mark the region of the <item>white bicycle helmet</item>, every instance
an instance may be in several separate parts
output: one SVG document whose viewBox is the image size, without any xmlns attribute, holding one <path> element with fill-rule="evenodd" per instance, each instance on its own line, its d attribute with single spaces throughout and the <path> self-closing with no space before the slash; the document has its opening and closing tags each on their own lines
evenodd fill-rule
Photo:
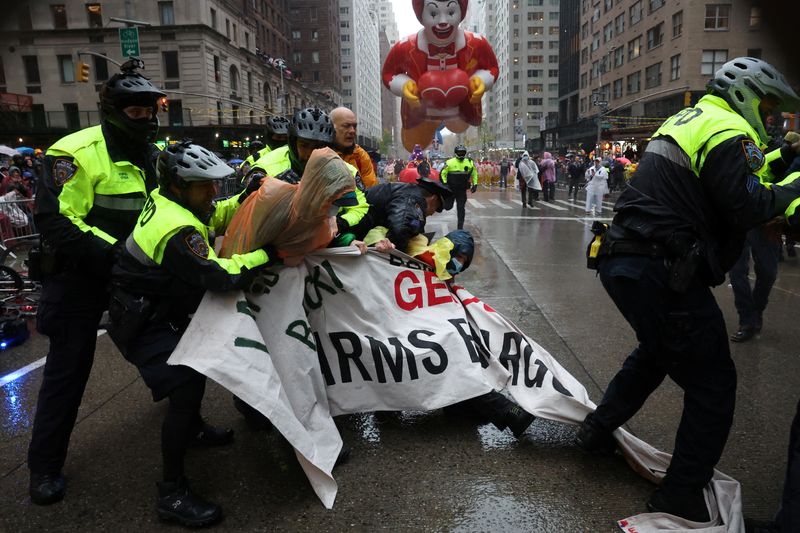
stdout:
<svg viewBox="0 0 800 533">
<path fill-rule="evenodd" d="M 769 95 L 778 100 L 778 110 L 793 111 L 800 109 L 800 98 L 779 72 L 768 63 L 760 59 L 748 57 L 739 57 L 727 62 L 715 73 L 714 77 L 708 84 L 709 91 L 725 99 L 731 107 L 735 111 L 745 118 L 757 132 L 762 142 L 766 144 L 770 141 L 770 137 L 766 130 L 759 108 L 761 100 Z"/>
<path fill-rule="evenodd" d="M 187 187 L 189 183 L 197 181 L 222 180 L 231 176 L 235 171 L 213 153 L 199 145 L 192 144 L 190 140 L 185 140 L 168 147 L 160 153 L 157 160 L 156 169 L 159 185 L 166 186 L 175 184 L 182 188 Z"/>
</svg>

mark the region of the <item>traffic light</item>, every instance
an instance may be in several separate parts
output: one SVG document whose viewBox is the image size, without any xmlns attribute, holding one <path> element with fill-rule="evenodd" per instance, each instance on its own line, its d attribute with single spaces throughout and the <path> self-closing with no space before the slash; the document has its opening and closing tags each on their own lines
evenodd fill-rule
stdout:
<svg viewBox="0 0 800 533">
<path fill-rule="evenodd" d="M 160 109 L 163 112 L 167 112 L 169 107 L 168 98 L 165 96 L 159 99 L 159 103 Z"/>
<path fill-rule="evenodd" d="M 76 80 L 79 82 L 89 82 L 90 71 L 90 67 L 88 63 L 82 61 L 78 61 L 76 67 Z"/>
</svg>

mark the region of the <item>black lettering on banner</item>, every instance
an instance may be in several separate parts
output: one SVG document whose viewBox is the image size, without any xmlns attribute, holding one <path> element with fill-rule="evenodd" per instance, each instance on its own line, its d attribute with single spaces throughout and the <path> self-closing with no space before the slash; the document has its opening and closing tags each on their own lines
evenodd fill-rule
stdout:
<svg viewBox="0 0 800 533">
<path fill-rule="evenodd" d="M 253 340 L 240 337 L 236 337 L 234 341 L 234 346 L 239 347 L 256 349 L 265 353 L 269 353 L 266 346 L 262 343 L 258 341 Z"/>
<path fill-rule="evenodd" d="M 338 277 L 335 272 L 332 266 L 328 260 L 324 260 L 321 264 L 328 274 L 336 287 L 340 289 L 344 288 L 342 281 Z"/>
<path fill-rule="evenodd" d="M 321 271 L 319 266 L 315 266 L 312 273 L 305 277 L 305 288 L 304 305 L 311 309 L 316 309 L 322 306 L 322 296 L 320 289 L 324 290 L 334 296 L 337 292 L 335 288 L 320 280 Z M 313 299 L 309 293 L 309 284 L 311 285 L 316 296 L 316 300 Z M 341 286 L 341 282 L 334 276 L 334 283 L 338 282 Z"/>
<path fill-rule="evenodd" d="M 416 360 L 412 351 L 403 345 L 397 337 L 390 337 L 388 340 L 389 344 L 396 348 L 396 356 L 399 360 L 402 356 L 401 354 L 405 354 L 410 378 L 411 380 L 415 380 L 419 378 L 418 369 L 417 370 Z"/>
<path fill-rule="evenodd" d="M 384 360 L 389 368 L 395 383 L 402 381 L 403 363 L 402 353 L 398 353 L 393 359 L 389 353 L 389 349 L 385 344 L 371 336 L 366 336 L 370 345 L 370 350 L 372 354 L 376 372 L 376 376 L 379 383 L 387 383 L 386 374 L 384 368 Z"/>
<path fill-rule="evenodd" d="M 315 331 L 313 334 L 317 348 L 317 352 L 321 370 L 323 374 L 327 387 L 336 384 L 322 344 L 317 333 Z"/>
<path fill-rule="evenodd" d="M 244 300 L 236 301 L 236 307 L 238 313 L 244 314 L 254 319 L 255 319 L 255 315 L 253 313 L 252 307 L 249 301 Z M 256 312 L 259 310 L 261 309 L 257 309 Z"/>
<path fill-rule="evenodd" d="M 248 290 L 248 292 L 256 294 L 268 294 L 271 292 L 271 288 L 277 284 L 280 278 L 278 273 L 270 270 L 262 270 L 253 282 Z"/>
<path fill-rule="evenodd" d="M 500 363 L 508 370 L 512 373 L 512 385 L 518 385 L 519 366 L 521 355 L 521 349 L 522 335 L 514 331 L 507 331 L 504 335 L 502 348 L 499 358 Z"/>
<path fill-rule="evenodd" d="M 362 346 L 359 338 L 354 332 L 337 332 L 329 334 L 330 339 L 337 353 L 340 369 L 341 383 L 348 383 L 352 382 L 351 370 L 348 360 L 352 360 L 364 381 L 372 381 L 372 379 L 360 358 L 362 354 Z M 350 344 L 350 350 L 346 352 L 343 341 L 347 340 Z"/>
<path fill-rule="evenodd" d="M 146 223 L 150 221 L 154 215 L 156 211 L 156 205 L 152 198 L 153 197 L 148 196 L 142 211 L 139 222 L 140 227 L 143 227 Z"/>
<path fill-rule="evenodd" d="M 415 260 L 407 260 L 399 256 L 390 253 L 388 259 L 390 265 L 394 266 L 398 266 L 405 267 L 410 269 L 419 270 L 425 270 L 433 272 L 435 270 L 425 263 Z"/>
<path fill-rule="evenodd" d="M 317 349 L 315 344 L 311 337 L 312 332 L 310 327 L 306 321 L 302 320 L 296 320 L 288 325 L 285 334 L 298 340 L 313 350 Z"/>
<path fill-rule="evenodd" d="M 439 363 L 435 364 L 431 361 L 431 357 L 425 357 L 422 361 L 423 366 L 431 375 L 441 374 L 446 369 L 448 361 L 447 354 L 441 345 L 431 341 L 420 339 L 419 335 L 433 336 L 434 332 L 423 330 L 413 330 L 409 335 L 409 342 L 413 347 L 428 349 L 436 353 L 439 357 Z"/>
<path fill-rule="evenodd" d="M 558 379 L 554 376 L 553 377 L 552 384 L 554 389 L 558 392 L 564 395 L 569 397 L 573 397 L 573 396 L 570 391 L 563 386 Z"/>
<path fill-rule="evenodd" d="M 455 319 L 447 319 L 456 329 L 466 346 L 469 357 L 473 363 L 482 363 L 482 367 L 486 368 L 489 364 L 484 365 L 475 348 L 474 342 L 472 337 L 462 326 L 468 322 L 464 319 L 459 318 Z"/>
</svg>

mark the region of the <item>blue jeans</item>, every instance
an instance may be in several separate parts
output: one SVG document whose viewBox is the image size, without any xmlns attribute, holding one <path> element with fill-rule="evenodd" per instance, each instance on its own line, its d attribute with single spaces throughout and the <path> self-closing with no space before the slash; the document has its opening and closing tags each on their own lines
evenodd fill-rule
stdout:
<svg viewBox="0 0 800 533">
<path fill-rule="evenodd" d="M 627 255 L 614 255 L 601 260 L 599 274 L 604 287 L 617 307 L 635 331 L 639 344 L 626 359 L 619 371 L 609 384 L 602 400 L 587 422 L 606 431 L 612 431 L 628 421 L 668 375 L 684 392 L 684 406 L 675 441 L 673 455 L 664 483 L 678 487 L 702 488 L 709 482 L 726 443 L 733 418 L 737 377 L 730 354 L 724 318 L 709 287 L 695 277 L 686 293 L 678 293 L 668 288 L 669 273 L 662 258 Z"/>
<path fill-rule="evenodd" d="M 734 299 L 739 318 L 739 326 L 760 327 L 762 322 L 762 314 L 767 305 L 770 291 L 777 277 L 778 261 L 780 245 L 770 241 L 762 228 L 758 227 L 748 232 L 741 256 L 728 273 L 734 294 Z M 756 276 L 755 284 L 751 287 L 749 276 L 749 264 L 751 254 L 753 258 L 754 271 Z"/>
</svg>

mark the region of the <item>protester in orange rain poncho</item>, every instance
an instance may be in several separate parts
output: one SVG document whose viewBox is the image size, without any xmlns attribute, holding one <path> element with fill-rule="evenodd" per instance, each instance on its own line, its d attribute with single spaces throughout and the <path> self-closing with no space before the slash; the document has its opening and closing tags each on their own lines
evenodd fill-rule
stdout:
<svg viewBox="0 0 800 533">
<path fill-rule="evenodd" d="M 271 245 L 286 264 L 296 263 L 301 257 L 310 252 L 328 246 L 337 234 L 336 215 L 339 207 L 356 204 L 355 183 L 351 172 L 339 156 L 329 148 L 313 150 L 299 184 L 292 184 L 273 178 L 265 178 L 257 192 L 249 196 L 238 210 L 227 229 L 220 256 L 225 257 Z"/>
</svg>

